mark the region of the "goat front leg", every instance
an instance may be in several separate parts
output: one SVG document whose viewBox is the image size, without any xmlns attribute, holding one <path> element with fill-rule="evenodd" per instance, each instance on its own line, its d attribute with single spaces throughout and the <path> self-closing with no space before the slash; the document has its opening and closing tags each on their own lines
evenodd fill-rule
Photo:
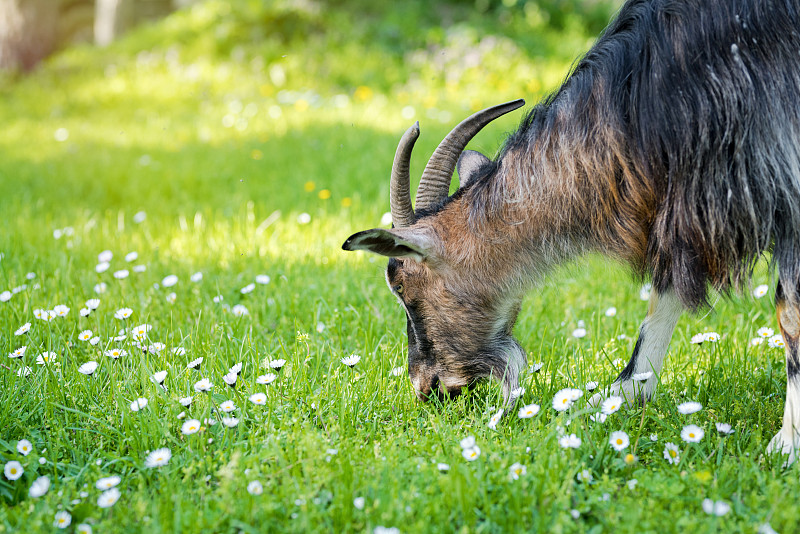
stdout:
<svg viewBox="0 0 800 534">
<path fill-rule="evenodd" d="M 779 281 L 776 291 L 776 309 L 778 322 L 785 344 L 786 367 L 787 377 L 787 389 L 782 428 L 772 439 L 767 448 L 767 453 L 779 453 L 788 456 L 787 465 L 793 463 L 797 458 L 800 447 L 800 313 L 800 303 L 788 300 Z"/>
<path fill-rule="evenodd" d="M 653 290 L 650 297 L 647 315 L 640 327 L 638 337 L 630 360 L 610 388 L 609 395 L 619 395 L 630 404 L 638 397 L 642 402 L 651 397 L 657 383 L 675 326 L 684 308 L 672 289 L 659 293 Z M 604 398 L 603 394 L 597 393 L 589 400 L 590 404 L 597 406 Z M 633 380 L 635 375 L 652 372 L 650 377 L 642 381 Z"/>
</svg>

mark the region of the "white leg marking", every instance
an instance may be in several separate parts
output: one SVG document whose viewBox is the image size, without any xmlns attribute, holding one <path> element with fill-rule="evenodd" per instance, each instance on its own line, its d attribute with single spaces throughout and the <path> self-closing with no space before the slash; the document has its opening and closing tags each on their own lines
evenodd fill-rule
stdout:
<svg viewBox="0 0 800 534">
<path fill-rule="evenodd" d="M 797 377 L 789 379 L 787 383 L 787 393 L 782 428 L 772 439 L 767 448 L 767 454 L 778 453 L 789 456 L 785 465 L 792 464 L 797 458 L 800 447 L 800 381 Z"/>
<path fill-rule="evenodd" d="M 639 330 L 639 338 L 630 361 L 617 380 L 611 387 L 609 394 L 622 396 L 628 403 L 632 403 L 638 396 L 643 394 L 648 398 L 652 395 L 658 380 L 672 335 L 677 322 L 684 309 L 681 303 L 673 291 L 671 290 L 661 294 L 652 291 L 650 299 L 648 313 Z M 644 382 L 637 382 L 632 379 L 634 374 L 652 372 L 652 376 Z M 597 405 L 606 397 L 601 393 L 597 393 L 588 401 L 593 405 Z"/>
</svg>

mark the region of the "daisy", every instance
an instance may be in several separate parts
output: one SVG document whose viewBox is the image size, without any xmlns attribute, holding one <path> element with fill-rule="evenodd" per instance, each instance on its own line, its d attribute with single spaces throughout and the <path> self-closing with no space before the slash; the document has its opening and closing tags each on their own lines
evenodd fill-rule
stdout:
<svg viewBox="0 0 800 534">
<path fill-rule="evenodd" d="M 702 507 L 705 513 L 710 515 L 714 515 L 720 517 L 725 515 L 730 512 L 731 507 L 727 502 L 723 501 L 714 501 L 708 498 L 705 498 L 702 503 Z"/>
<path fill-rule="evenodd" d="M 85 302 L 86 309 L 87 308 L 91 310 L 95 310 L 99 307 L 100 301 L 99 299 L 90 299 Z"/>
<path fill-rule="evenodd" d="M 521 407 L 518 413 L 518 418 L 531 418 L 538 414 L 540 410 L 540 406 L 536 404 L 531 404 Z"/>
<path fill-rule="evenodd" d="M 479 446 L 473 446 L 473 447 L 462 449 L 462 456 L 468 461 L 474 461 L 480 456 L 481 452 Z"/>
<path fill-rule="evenodd" d="M 390 372 L 390 376 L 397 377 L 402 376 L 407 373 L 406 372 L 406 368 L 402 366 L 401 366 L 393 368 Z"/>
<path fill-rule="evenodd" d="M 95 361 L 87 361 L 78 368 L 79 372 L 90 377 L 96 370 L 99 364 Z"/>
<path fill-rule="evenodd" d="M 638 483 L 638 480 L 636 479 L 632 479 L 626 482 L 627 486 L 630 490 L 635 490 L 636 487 Z"/>
<path fill-rule="evenodd" d="M 238 425 L 239 421 L 239 419 L 234 417 L 223 417 L 222 419 L 222 423 L 227 427 L 232 428 Z"/>
<path fill-rule="evenodd" d="M 141 273 L 146 271 L 147 267 L 146 265 L 136 265 L 132 267 L 133 272 L 137 273 Z"/>
<path fill-rule="evenodd" d="M 446 463 L 437 463 L 437 469 L 441 472 L 445 472 L 449 471 L 450 467 L 450 465 Z"/>
<path fill-rule="evenodd" d="M 359 510 L 363 510 L 365 506 L 365 498 L 363 497 L 356 497 L 353 501 L 354 507 Z"/>
<path fill-rule="evenodd" d="M 114 317 L 117 319 L 123 320 L 129 318 L 132 314 L 132 309 L 128 308 L 121 308 L 114 313 Z"/>
<path fill-rule="evenodd" d="M 592 472 L 587 469 L 583 470 L 577 474 L 576 478 L 579 482 L 586 483 L 590 483 L 593 481 L 593 477 Z"/>
<path fill-rule="evenodd" d="M 131 403 L 130 407 L 131 411 L 137 412 L 145 408 L 148 404 L 148 399 L 144 398 L 138 398 Z"/>
<path fill-rule="evenodd" d="M 93 346 L 95 346 L 100 342 L 100 338 L 99 336 L 95 336 L 90 339 L 89 340 L 89 344 Z"/>
<path fill-rule="evenodd" d="M 655 433 L 654 433 L 649 436 L 650 441 L 656 442 L 658 439 L 658 435 Z"/>
<path fill-rule="evenodd" d="M 200 430 L 201 424 L 199 420 L 195 419 L 190 419 L 183 423 L 181 427 L 181 432 L 185 435 L 189 435 L 194 434 Z"/>
<path fill-rule="evenodd" d="M 134 251 L 133 251 L 126 254 L 125 259 L 126 262 L 132 262 L 137 260 L 138 258 L 138 252 Z"/>
<path fill-rule="evenodd" d="M 247 491 L 252 495 L 257 496 L 263 494 L 263 487 L 260 481 L 251 481 L 247 486 Z"/>
<path fill-rule="evenodd" d="M 115 271 L 113 274 L 114 278 L 119 279 L 124 279 L 128 277 L 130 273 L 127 269 L 123 269 L 121 270 Z"/>
<path fill-rule="evenodd" d="M 101 508 L 108 508 L 112 506 L 117 502 L 120 497 L 120 492 L 118 488 L 113 488 L 106 491 L 102 492 L 97 501 L 97 505 Z"/>
<path fill-rule="evenodd" d="M 648 283 L 645 283 L 641 288 L 639 294 L 640 300 L 646 301 L 650 299 L 650 295 L 652 290 L 652 284 Z"/>
<path fill-rule="evenodd" d="M 715 342 L 719 341 L 720 337 L 719 333 L 713 332 L 708 332 L 703 335 L 705 341 L 711 342 Z"/>
<path fill-rule="evenodd" d="M 529 367 L 529 372 L 532 373 L 538 373 L 544 367 L 544 363 L 540 362 L 533 364 Z"/>
<path fill-rule="evenodd" d="M 693 414 L 701 410 L 703 406 L 699 402 L 692 401 L 688 402 L 684 402 L 677 406 L 678 412 L 683 415 L 688 415 Z"/>
<path fill-rule="evenodd" d="M 583 391 L 570 388 L 559 390 L 555 395 L 553 401 L 553 408 L 559 411 L 565 411 L 571 407 L 574 401 L 581 397 L 583 393 Z"/>
<path fill-rule="evenodd" d="M 45 352 L 37 356 L 36 363 L 39 365 L 44 365 L 51 362 L 57 358 L 57 353 L 53 352 Z"/>
<path fill-rule="evenodd" d="M 582 338 L 586 336 L 587 332 L 585 328 L 577 328 L 572 332 L 572 336 L 576 338 Z"/>
<path fill-rule="evenodd" d="M 96 265 L 95 269 L 96 273 L 100 274 L 106 272 L 110 267 L 110 263 L 106 262 L 101 262 Z"/>
<path fill-rule="evenodd" d="M 87 341 L 91 339 L 94 333 L 90 330 L 85 330 L 80 332 L 78 336 L 79 340 L 83 341 Z"/>
<path fill-rule="evenodd" d="M 71 523 L 72 517 L 70 513 L 64 510 L 63 510 L 56 513 L 53 525 L 60 529 L 66 529 Z"/>
<path fill-rule="evenodd" d="M 499 411 L 492 416 L 487 424 L 487 425 L 490 429 L 495 430 L 497 425 L 500 421 L 503 415 L 504 411 L 504 409 L 500 409 Z"/>
<path fill-rule="evenodd" d="M 32 443 L 28 439 L 23 439 L 18 441 L 16 448 L 18 452 L 24 456 L 27 456 L 33 449 Z"/>
<path fill-rule="evenodd" d="M 595 390 L 599 385 L 600 384 L 596 381 L 589 381 L 584 386 L 586 390 L 590 392 Z"/>
<path fill-rule="evenodd" d="M 147 346 L 147 348 L 146 352 L 153 354 L 158 354 L 167 347 L 166 346 L 165 344 L 160 342 L 155 342 Z"/>
<path fill-rule="evenodd" d="M 101 282 L 97 284 L 93 288 L 96 294 L 104 294 L 107 290 L 107 285 L 105 282 Z"/>
<path fill-rule="evenodd" d="M 26 377 L 30 375 L 33 371 L 31 367 L 27 366 L 25 366 L 18 369 L 16 373 L 18 377 Z"/>
<path fill-rule="evenodd" d="M 685 441 L 691 443 L 696 443 L 701 441 L 704 436 L 704 430 L 698 426 L 693 424 L 691 425 L 687 425 L 682 429 L 681 434 L 681 438 Z"/>
<path fill-rule="evenodd" d="M 352 354 L 349 356 L 341 358 L 341 363 L 351 368 L 353 368 L 356 364 L 360 362 L 361 356 L 356 354 Z"/>
<path fill-rule="evenodd" d="M 172 352 L 173 354 L 177 356 L 181 356 L 185 355 L 187 351 L 184 347 L 173 347 Z"/>
<path fill-rule="evenodd" d="M 178 282 L 178 278 L 177 276 L 173 274 L 174 275 L 169 275 L 164 278 L 163 279 L 161 283 L 162 287 L 171 287 L 177 284 Z"/>
<path fill-rule="evenodd" d="M 225 298 L 221 295 L 218 295 L 214 297 L 212 299 L 214 303 L 219 303 L 223 301 L 224 299 Z"/>
<path fill-rule="evenodd" d="M 318 333 L 322 333 L 325 330 L 326 326 L 324 323 L 320 322 L 318 322 L 315 329 Z"/>
<path fill-rule="evenodd" d="M 614 306 L 610 307 L 605 311 L 605 316 L 608 317 L 613 317 L 617 314 L 617 310 Z"/>
<path fill-rule="evenodd" d="M 118 476 L 111 476 L 109 477 L 101 478 L 97 480 L 96 484 L 96 488 L 100 490 L 107 490 L 117 486 L 121 482 L 121 478 Z"/>
<path fill-rule="evenodd" d="M 509 397 L 514 401 L 515 401 L 523 396 L 526 390 L 524 387 L 519 387 L 510 391 Z"/>
<path fill-rule="evenodd" d="M 19 479 L 23 475 L 24 471 L 21 463 L 17 461 L 10 461 L 5 464 L 4 471 L 5 475 L 8 480 L 13 481 Z"/>
<path fill-rule="evenodd" d="M 236 317 L 240 317 L 244 316 L 249 315 L 249 312 L 245 305 L 240 304 L 236 304 L 238 305 L 234 305 L 231 311 Z"/>
<path fill-rule="evenodd" d="M 623 462 L 624 461 L 626 465 L 631 465 L 637 462 L 638 461 L 638 457 L 631 453 L 627 453 L 623 458 Z"/>
<path fill-rule="evenodd" d="M 263 274 L 261 275 L 257 275 L 255 278 L 255 282 L 259 284 L 264 285 L 269 284 L 271 279 L 269 275 Z"/>
<path fill-rule="evenodd" d="M 167 375 L 167 371 L 166 370 L 162 370 L 162 371 L 157 372 L 152 376 L 151 377 L 151 381 L 156 384 L 159 385 L 163 384 L 165 380 Z"/>
<path fill-rule="evenodd" d="M 608 415 L 604 413 L 600 412 L 595 414 L 589 415 L 590 420 L 594 422 L 603 423 L 607 420 Z"/>
<path fill-rule="evenodd" d="M 47 316 L 47 310 L 39 309 L 34 309 L 33 312 L 35 318 L 43 320 L 46 320 Z"/>
<path fill-rule="evenodd" d="M 785 348 L 785 342 L 781 334 L 772 336 L 773 337 L 769 338 L 768 343 L 769 347 L 774 348 Z"/>
<path fill-rule="evenodd" d="M 130 331 L 130 335 L 136 340 L 142 341 L 147 338 L 148 333 L 152 330 L 152 325 L 147 324 L 144 324 L 133 327 Z"/>
<path fill-rule="evenodd" d="M 601 405 L 601 412 L 605 415 L 610 415 L 618 411 L 623 403 L 623 399 L 618 396 L 612 396 L 603 401 Z"/>
<path fill-rule="evenodd" d="M 20 358 L 24 356 L 27 348 L 27 346 L 21 346 L 9 354 L 10 359 L 11 358 Z"/>
<path fill-rule="evenodd" d="M 187 369 L 192 369 L 199 370 L 201 364 L 203 360 L 203 357 L 199 357 L 187 364 Z"/>
<path fill-rule="evenodd" d="M 230 372 L 223 376 L 223 381 L 228 385 L 231 387 L 235 387 L 238 377 L 239 376 L 235 373 L 230 373 Z"/>
<path fill-rule="evenodd" d="M 192 404 L 193 398 L 192 396 L 186 396 L 188 397 L 183 397 L 179 399 L 179 403 L 184 407 L 188 407 Z"/>
<path fill-rule="evenodd" d="M 198 282 L 202 281 L 203 277 L 203 273 L 201 272 L 197 272 L 193 274 L 192 274 L 190 278 L 191 282 L 197 283 Z"/>
<path fill-rule="evenodd" d="M 213 388 L 213 384 L 209 380 L 204 378 L 194 384 L 194 390 L 197 392 L 208 392 Z"/>
<path fill-rule="evenodd" d="M 117 348 L 113 348 L 105 351 L 105 355 L 113 359 L 119 359 L 119 358 L 127 355 L 127 351 L 123 349 Z"/>
<path fill-rule="evenodd" d="M 184 419 L 186 415 L 186 413 L 185 411 L 181 411 L 176 417 L 179 419 Z"/>
<path fill-rule="evenodd" d="M 476 442 L 474 437 L 472 436 L 466 436 L 468 437 L 464 438 L 460 441 L 460 445 L 462 449 L 467 449 L 472 448 L 476 446 Z"/>
<path fill-rule="evenodd" d="M 277 377 L 277 375 L 272 373 L 268 373 L 264 375 L 262 375 L 257 377 L 256 382 L 259 384 L 263 385 L 267 385 L 273 382 Z"/>
<path fill-rule="evenodd" d="M 577 435 L 573 433 L 573 434 L 563 436 L 559 439 L 559 443 L 562 448 L 570 448 L 577 449 L 581 444 L 581 439 L 577 437 Z"/>
<path fill-rule="evenodd" d="M 693 344 L 702 344 L 705 340 L 706 342 L 705 336 L 702 332 L 697 334 L 693 335 L 690 341 Z"/>
<path fill-rule="evenodd" d="M 715 423 L 716 428 L 719 433 L 726 435 L 732 434 L 734 431 L 729 423 Z"/>
<path fill-rule="evenodd" d="M 33 498 L 38 498 L 46 494 L 49 489 L 50 485 L 50 481 L 49 477 L 45 476 L 41 476 L 36 479 L 31 485 L 29 489 L 29 496 Z"/>
<path fill-rule="evenodd" d="M 105 250 L 98 254 L 98 262 L 109 262 L 113 259 L 113 255 L 112 251 L 108 250 Z"/>
<path fill-rule="evenodd" d="M 251 292 L 255 289 L 255 283 L 251 283 L 240 289 L 240 293 L 243 294 L 247 294 Z"/>
<path fill-rule="evenodd" d="M 16 330 L 15 333 L 16 336 L 20 336 L 25 334 L 29 332 L 31 326 L 31 322 L 27 322 Z"/>
<path fill-rule="evenodd" d="M 0 302 L 6 302 L 10 300 L 12 296 L 12 292 L 6 290 L 1 293 L 0 294 Z"/>
<path fill-rule="evenodd" d="M 64 305 L 56 305 L 53 309 L 53 310 L 56 314 L 56 316 L 61 317 L 65 317 L 68 313 L 70 310 L 70 308 Z"/>
<path fill-rule="evenodd" d="M 167 448 L 160 448 L 148 454 L 145 460 L 145 467 L 151 468 L 163 466 L 167 464 L 171 458 L 172 455 L 170 450 Z"/>
<path fill-rule="evenodd" d="M 678 446 L 673 443 L 669 442 L 665 444 L 665 447 L 663 453 L 664 458 L 671 464 L 675 465 L 680 462 L 680 458 Z"/>
<path fill-rule="evenodd" d="M 87 317 L 90 315 L 91 311 L 90 309 L 86 308 L 81 308 L 79 311 L 79 313 L 81 317 Z"/>
<path fill-rule="evenodd" d="M 75 530 L 76 534 L 93 534 L 93 531 L 91 525 L 85 523 L 81 523 L 76 526 Z"/>
<path fill-rule="evenodd" d="M 633 380 L 638 382 L 642 382 L 646 381 L 653 376 L 653 372 L 649 371 L 648 372 L 636 373 L 632 376 Z"/>
<path fill-rule="evenodd" d="M 762 327 L 757 330 L 757 335 L 761 337 L 762 338 L 768 338 L 774 335 L 774 330 L 768 327 Z"/>
<path fill-rule="evenodd" d="M 137 224 L 141 224 L 146 219 L 147 215 L 145 211 L 140 211 L 133 215 L 133 222 Z"/>
<path fill-rule="evenodd" d="M 220 410 L 221 410 L 226 413 L 230 413 L 236 409 L 236 407 L 233 401 L 232 400 L 228 400 L 223 402 L 219 405 Z"/>
<path fill-rule="evenodd" d="M 514 480 L 518 480 L 522 476 L 526 475 L 527 471 L 525 466 L 517 462 L 513 464 L 510 468 L 510 477 Z"/>
<path fill-rule="evenodd" d="M 752 293 L 755 298 L 761 298 L 768 294 L 769 289 L 769 285 L 763 284 L 758 286 L 754 289 Z"/>
<path fill-rule="evenodd" d="M 242 362 L 238 362 L 229 368 L 229 373 L 238 375 L 241 373 L 242 367 Z"/>
<path fill-rule="evenodd" d="M 177 297 L 176 293 L 173 292 L 166 295 L 166 301 L 170 304 L 174 304 L 176 301 Z"/>
<path fill-rule="evenodd" d="M 270 361 L 269 366 L 270 368 L 279 370 L 280 369 L 285 365 L 286 361 L 285 359 L 277 359 L 279 360 L 274 360 Z"/>
<path fill-rule="evenodd" d="M 616 451 L 621 451 L 628 447 L 630 443 L 628 435 L 623 431 L 616 431 L 611 434 L 610 438 L 609 443 Z"/>
<path fill-rule="evenodd" d="M 253 404 L 258 405 L 265 405 L 266 403 L 267 398 L 265 394 L 263 393 L 255 393 L 249 397 L 249 399 Z"/>
</svg>

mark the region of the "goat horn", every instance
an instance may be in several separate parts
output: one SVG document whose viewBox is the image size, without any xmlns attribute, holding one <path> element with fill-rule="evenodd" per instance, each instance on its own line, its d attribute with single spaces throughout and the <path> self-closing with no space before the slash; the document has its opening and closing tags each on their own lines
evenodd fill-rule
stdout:
<svg viewBox="0 0 800 534">
<path fill-rule="evenodd" d="M 410 158 L 413 147 L 420 133 L 418 121 L 405 132 L 399 142 L 393 162 L 390 186 L 390 204 L 393 226 L 397 228 L 411 226 L 417 220 L 412 206 L 410 194 Z"/>
<path fill-rule="evenodd" d="M 524 105 L 526 101 L 519 99 L 482 110 L 469 117 L 456 126 L 441 142 L 431 157 L 424 170 L 416 196 L 416 210 L 430 208 L 448 195 L 451 179 L 460 155 L 468 143 L 482 128 L 495 119 Z"/>
</svg>

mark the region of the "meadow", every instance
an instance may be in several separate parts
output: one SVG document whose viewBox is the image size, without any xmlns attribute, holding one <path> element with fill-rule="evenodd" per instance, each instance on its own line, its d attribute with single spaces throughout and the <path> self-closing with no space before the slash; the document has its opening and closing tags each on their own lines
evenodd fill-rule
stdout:
<svg viewBox="0 0 800 534">
<path fill-rule="evenodd" d="M 211 0 L 134 32 L 108 48 L 76 47 L 53 57 L 33 73 L 0 78 L 0 214 L 0 465 L 0 532 L 405 532 L 794 532 L 800 519 L 798 467 L 764 454 L 768 441 L 780 429 L 786 379 L 773 305 L 775 287 L 765 262 L 756 269 L 752 287 L 729 299 L 715 297 L 712 308 L 680 319 L 655 398 L 644 405 L 601 411 L 586 404 L 593 387 L 603 390 L 627 361 L 646 308 L 646 286 L 606 258 L 590 257 L 563 267 L 526 299 L 515 332 L 530 360 L 521 402 L 496 425 L 488 424 L 503 403 L 499 386 L 488 382 L 448 403 L 418 403 L 406 375 L 405 316 L 384 284 L 384 259 L 340 250 L 343 240 L 355 231 L 388 224 L 388 176 L 397 141 L 405 128 L 419 119 L 422 132 L 412 163 L 412 189 L 430 153 L 453 125 L 476 109 L 523 96 L 530 106 L 559 84 L 614 10 L 611 2 L 579 17 L 516 2 L 487 3 L 483 13 L 467 2 L 438 3 L 266 2 Z M 521 116 L 515 113 L 488 126 L 469 146 L 492 155 Z M 552 400 L 566 389 L 580 390 L 568 411 L 555 411 Z M 685 440 L 685 426 L 697 425 L 698 440 Z"/>
</svg>

